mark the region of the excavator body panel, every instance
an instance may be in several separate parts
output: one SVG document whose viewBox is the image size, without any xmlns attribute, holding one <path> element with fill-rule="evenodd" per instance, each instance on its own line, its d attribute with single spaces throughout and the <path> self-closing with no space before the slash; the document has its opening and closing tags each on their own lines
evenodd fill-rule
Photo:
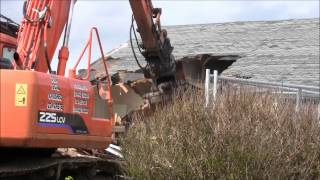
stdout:
<svg viewBox="0 0 320 180">
<path fill-rule="evenodd" d="M 111 141 L 113 121 L 112 113 L 107 113 L 103 116 L 95 117 L 94 106 L 94 99 L 101 98 L 97 88 L 87 81 L 78 80 L 50 74 L 33 71 L 7 70 L 0 70 L 1 85 L 0 128 L 0 147 L 36 147 L 47 148 L 68 147 L 91 148 L 104 149 Z M 102 103 L 99 108 L 105 108 L 105 112 L 113 112 L 108 108 L 112 108 L 107 99 L 102 99 Z"/>
</svg>

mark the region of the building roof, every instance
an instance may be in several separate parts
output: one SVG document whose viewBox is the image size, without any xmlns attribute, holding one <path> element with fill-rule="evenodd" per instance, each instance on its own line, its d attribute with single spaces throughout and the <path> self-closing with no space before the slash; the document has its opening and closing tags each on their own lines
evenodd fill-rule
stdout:
<svg viewBox="0 0 320 180">
<path fill-rule="evenodd" d="M 290 20 L 272 21 L 238 22 L 207 24 L 170 26 L 166 27 L 172 44 L 175 48 L 173 52 L 177 60 L 187 56 L 193 56 L 201 54 L 222 55 L 238 55 L 242 57 L 238 59 L 222 73 L 222 75 L 246 77 L 259 80 L 316 86 L 320 86 L 319 79 L 320 70 L 319 55 L 319 18 L 314 19 L 306 19 Z M 110 61 L 111 74 L 118 70 L 137 70 L 138 68 L 132 54 L 131 47 L 127 43 L 107 54 L 114 59 Z M 92 66 L 98 70 L 101 66 L 101 61 L 95 61 Z M 139 59 L 143 62 L 143 57 L 139 55 Z"/>
</svg>

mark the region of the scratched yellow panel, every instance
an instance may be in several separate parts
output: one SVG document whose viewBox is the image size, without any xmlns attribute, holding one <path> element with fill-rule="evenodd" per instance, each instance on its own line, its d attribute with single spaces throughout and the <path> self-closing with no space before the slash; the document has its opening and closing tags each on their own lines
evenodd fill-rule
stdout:
<svg viewBox="0 0 320 180">
<path fill-rule="evenodd" d="M 21 84 L 17 83 L 16 85 L 15 92 L 15 106 L 27 106 L 27 91 L 28 87 L 27 84 Z"/>
</svg>

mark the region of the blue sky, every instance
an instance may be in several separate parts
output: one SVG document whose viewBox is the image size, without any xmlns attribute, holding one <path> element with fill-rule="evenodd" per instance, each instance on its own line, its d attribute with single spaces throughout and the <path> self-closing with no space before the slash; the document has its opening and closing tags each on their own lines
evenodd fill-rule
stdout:
<svg viewBox="0 0 320 180">
<path fill-rule="evenodd" d="M 234 0 L 224 1 L 220 0 L 210 1 L 203 1 L 195 0 L 193 1 L 153 1 L 153 6 L 163 8 L 162 23 L 164 25 L 199 24 L 208 23 L 224 22 L 239 21 L 275 20 L 319 17 L 319 0 L 314 0 L 292 1 L 286 0 L 282 1 L 278 0 L 264 1 L 244 1 Z M 90 28 L 96 26 L 99 30 L 105 53 L 117 47 L 126 42 L 129 38 L 129 29 L 131 17 L 131 10 L 128 1 L 124 0 L 110 1 L 112 0 L 78 0 L 75 6 L 69 46 L 70 48 L 70 58 L 68 63 L 68 67 L 73 66 L 81 51 L 88 37 Z M 22 0 L 1 0 L 1 13 L 20 23 L 22 16 Z M 98 59 L 98 49 L 93 49 L 93 59 Z M 53 61 L 53 67 L 56 67 L 57 62 L 56 55 Z M 85 62 L 80 65 L 84 67 Z"/>
</svg>

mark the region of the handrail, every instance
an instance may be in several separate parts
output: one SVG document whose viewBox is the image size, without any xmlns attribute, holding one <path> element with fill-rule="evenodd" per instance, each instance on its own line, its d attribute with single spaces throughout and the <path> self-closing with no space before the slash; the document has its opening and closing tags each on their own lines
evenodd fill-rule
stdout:
<svg viewBox="0 0 320 180">
<path fill-rule="evenodd" d="M 298 89 L 303 89 L 313 91 L 320 91 L 320 87 L 312 86 L 300 85 L 284 83 L 270 82 L 255 80 L 242 79 L 238 78 L 229 77 L 219 76 L 218 79 L 224 80 L 241 83 L 246 84 L 253 84 L 269 86 L 284 87 Z M 210 75 L 210 77 L 213 77 L 213 75 Z"/>
<path fill-rule="evenodd" d="M 89 47 L 88 62 L 87 74 L 85 78 L 81 78 L 84 80 L 89 80 L 90 76 L 91 68 L 91 61 L 92 43 L 92 36 L 93 32 L 95 32 L 99 45 L 101 55 L 103 63 L 105 69 L 106 75 L 108 75 L 108 71 L 106 63 L 106 58 L 105 58 L 101 42 L 100 37 L 98 31 L 96 27 L 93 27 L 90 32 L 89 38 L 84 49 L 82 51 L 79 58 L 78 59 L 74 67 L 73 68 L 69 70 L 69 76 L 72 78 L 76 78 L 76 71 L 77 67 L 79 64 L 84 54 Z"/>
<path fill-rule="evenodd" d="M 217 81 L 220 80 L 237 83 L 240 84 L 244 84 L 252 86 L 262 87 L 269 88 L 274 88 L 296 92 L 296 110 L 299 110 L 299 105 L 301 100 L 302 94 L 302 93 L 306 93 L 305 95 L 309 94 L 308 95 L 309 97 L 318 98 L 320 101 L 320 87 L 313 86 L 299 85 L 286 83 L 270 82 L 256 80 L 235 78 L 231 77 L 220 76 L 216 75 L 218 74 L 216 70 L 214 70 L 214 74 L 210 74 L 210 70 L 206 68 L 205 81 L 205 106 L 207 106 L 209 102 L 209 91 L 211 90 L 209 87 L 211 78 L 215 79 L 214 80 L 213 89 L 213 100 L 215 100 L 215 98 L 217 91 Z M 319 104 L 319 118 L 320 116 L 320 102 Z"/>
<path fill-rule="evenodd" d="M 76 70 L 84 54 L 89 47 L 88 61 L 88 65 L 87 74 L 85 78 L 80 78 L 83 80 L 90 80 L 91 65 L 91 61 L 92 41 L 92 37 L 94 32 L 95 32 L 98 42 L 102 59 L 106 74 L 107 88 L 107 93 L 106 95 L 108 100 L 109 114 L 113 114 L 112 111 L 112 104 L 113 102 L 111 94 L 111 81 L 109 77 L 108 71 L 106 63 L 106 58 L 104 55 L 104 54 L 100 38 L 98 31 L 96 27 L 92 27 L 94 28 L 91 28 L 89 38 L 86 44 L 84 49 L 82 50 L 81 54 L 73 68 L 69 70 L 69 77 L 76 79 Z M 110 118 L 113 119 L 113 117 Z"/>
</svg>

